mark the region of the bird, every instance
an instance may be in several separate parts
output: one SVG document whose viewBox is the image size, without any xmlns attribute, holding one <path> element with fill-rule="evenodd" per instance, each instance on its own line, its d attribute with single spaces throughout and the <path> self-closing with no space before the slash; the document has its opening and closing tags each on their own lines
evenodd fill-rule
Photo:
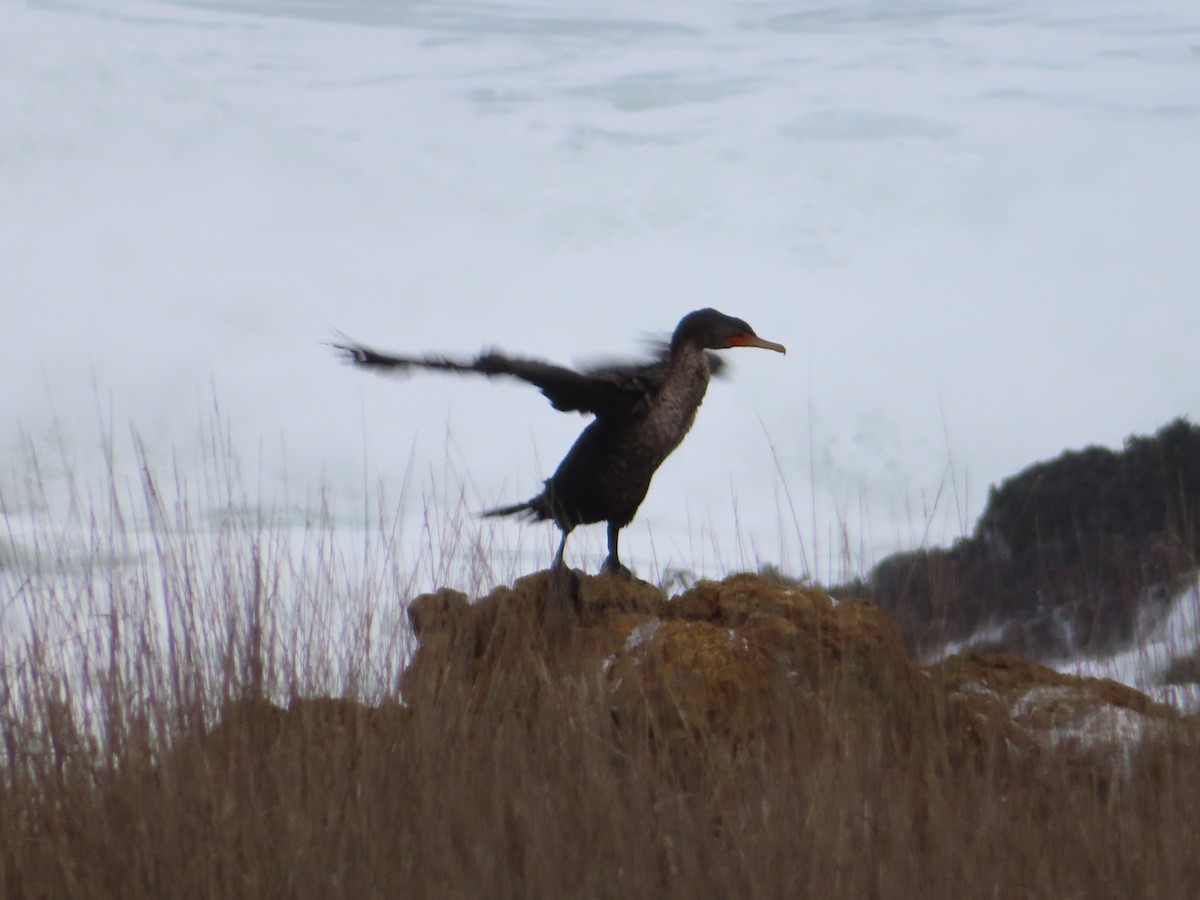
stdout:
<svg viewBox="0 0 1200 900">
<path fill-rule="evenodd" d="M 557 410 L 594 416 L 538 494 L 526 501 L 482 511 L 484 517 L 521 515 L 539 521 L 552 520 L 562 533 L 551 569 L 556 572 L 565 572 L 564 552 L 568 536 L 579 525 L 607 522 L 608 553 L 601 570 L 629 578 L 633 575 L 620 561 L 618 549 L 619 531 L 631 522 L 646 495 L 655 472 L 691 429 L 712 375 L 722 373 L 723 362 L 713 351 L 747 346 L 786 353 L 784 345 L 760 338 L 746 321 L 706 307 L 686 314 L 652 360 L 630 364 L 614 364 L 579 370 L 490 350 L 470 360 L 456 360 L 438 355 L 404 356 L 381 353 L 344 336 L 331 347 L 354 365 L 374 371 L 403 373 L 420 370 L 512 377 L 536 386 Z"/>
</svg>

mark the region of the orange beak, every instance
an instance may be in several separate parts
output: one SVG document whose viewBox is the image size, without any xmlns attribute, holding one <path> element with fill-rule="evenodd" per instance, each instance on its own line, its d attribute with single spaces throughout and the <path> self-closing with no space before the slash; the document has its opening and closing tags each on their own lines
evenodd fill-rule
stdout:
<svg viewBox="0 0 1200 900">
<path fill-rule="evenodd" d="M 771 350 L 779 353 L 786 354 L 786 349 L 784 345 L 763 339 L 751 332 L 749 332 L 729 338 L 729 346 L 752 347 Z"/>
</svg>

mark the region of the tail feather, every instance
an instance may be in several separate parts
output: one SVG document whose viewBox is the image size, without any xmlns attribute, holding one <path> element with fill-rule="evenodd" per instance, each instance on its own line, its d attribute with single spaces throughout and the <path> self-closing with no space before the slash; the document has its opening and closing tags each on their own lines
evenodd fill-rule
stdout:
<svg viewBox="0 0 1200 900">
<path fill-rule="evenodd" d="M 524 514 L 532 516 L 536 514 L 533 501 L 526 501 L 520 503 L 486 510 L 478 514 L 481 517 L 495 517 Z"/>
</svg>

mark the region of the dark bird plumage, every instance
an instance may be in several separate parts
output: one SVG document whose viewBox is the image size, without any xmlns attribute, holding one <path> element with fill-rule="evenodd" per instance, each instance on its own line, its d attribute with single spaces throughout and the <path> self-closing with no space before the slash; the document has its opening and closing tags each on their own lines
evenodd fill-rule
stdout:
<svg viewBox="0 0 1200 900">
<path fill-rule="evenodd" d="M 405 372 L 414 369 L 512 376 L 537 386 L 556 409 L 594 415 L 540 494 L 527 501 L 486 511 L 487 516 L 524 514 L 539 520 L 553 520 L 563 532 L 553 566 L 561 570 L 567 536 L 576 525 L 608 522 L 608 553 L 604 570 L 629 574 L 618 557 L 618 531 L 630 522 L 645 497 L 655 471 L 689 432 L 712 375 L 721 369 L 720 361 L 711 351 L 743 346 L 786 352 L 782 345 L 760 339 L 746 322 L 709 308 L 685 315 L 657 359 L 642 364 L 610 365 L 582 371 L 492 352 L 464 362 L 437 356 L 406 357 L 383 354 L 349 340 L 332 345 L 357 365 L 382 371 Z"/>
</svg>

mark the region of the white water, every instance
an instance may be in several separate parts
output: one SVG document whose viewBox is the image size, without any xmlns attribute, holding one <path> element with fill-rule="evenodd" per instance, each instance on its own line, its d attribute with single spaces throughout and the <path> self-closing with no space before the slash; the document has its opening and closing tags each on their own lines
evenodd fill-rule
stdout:
<svg viewBox="0 0 1200 900">
<path fill-rule="evenodd" d="M 651 578 L 674 566 L 709 573 L 770 562 L 824 579 L 863 569 L 893 550 L 948 541 L 972 527 L 991 482 L 1067 447 L 1116 442 L 1200 409 L 1194 365 L 1200 308 L 1200 10 L 1192 0 L 778 3 L 386 2 L 382 0 L 0 3 L 0 300 L 8 337 L 0 361 L 0 490 L 16 534 L 60 520 L 69 471 L 83 484 L 103 484 L 109 442 L 118 479 L 138 480 L 131 428 L 139 433 L 162 482 L 200 470 L 212 430 L 226 431 L 251 498 L 286 506 L 297 525 L 327 498 L 348 529 L 383 497 L 416 531 L 427 521 L 533 495 L 583 425 L 522 386 L 448 379 L 381 380 L 338 365 L 321 345 L 334 326 L 384 349 L 472 353 L 487 345 L 568 362 L 635 352 L 644 332 L 667 333 L 686 310 L 712 304 L 790 346 L 788 357 L 735 351 L 733 380 L 713 386 L 692 435 L 665 466 L 622 544 L 628 563 Z M 465 525 L 524 571 L 548 563 L 557 537 L 550 525 Z M 567 548 L 574 564 L 595 568 L 602 550 L 601 529 L 579 530 Z M 32 453 L 49 505 L 31 500 Z"/>
<path fill-rule="evenodd" d="M 1162 677 L 1172 660 L 1182 657 L 1193 657 L 1200 646 L 1200 581 L 1175 596 L 1164 619 L 1138 640 L 1137 646 L 1104 657 L 1050 662 L 1058 670 L 1091 677 L 1108 678 L 1128 684 L 1145 692 L 1156 700 L 1193 712 L 1200 712 L 1200 684 L 1193 683 L 1173 685 L 1162 685 Z"/>
</svg>

